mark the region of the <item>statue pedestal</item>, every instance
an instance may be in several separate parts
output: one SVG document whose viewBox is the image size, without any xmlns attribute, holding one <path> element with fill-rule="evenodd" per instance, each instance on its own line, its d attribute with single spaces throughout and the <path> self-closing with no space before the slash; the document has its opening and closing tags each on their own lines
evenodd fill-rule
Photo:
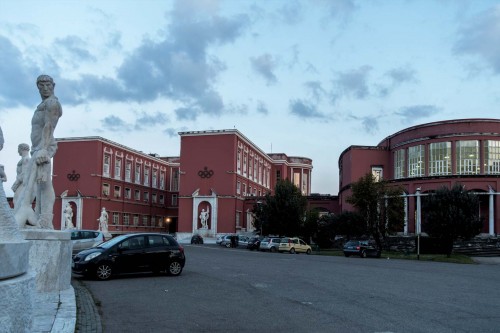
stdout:
<svg viewBox="0 0 500 333">
<path fill-rule="evenodd" d="M 29 263 L 31 268 L 36 274 L 35 284 L 37 292 L 49 292 L 65 290 L 71 287 L 71 269 L 72 251 L 71 234 L 70 232 L 40 229 L 23 229 L 21 232 L 27 241 L 30 241 L 32 245 L 29 254 Z"/>
<path fill-rule="evenodd" d="M 34 283 L 35 277 L 33 272 L 29 270 L 29 272 L 16 277 L 0 281 L 0 331 L 5 332 L 30 332 L 33 318 L 33 301 Z"/>
</svg>

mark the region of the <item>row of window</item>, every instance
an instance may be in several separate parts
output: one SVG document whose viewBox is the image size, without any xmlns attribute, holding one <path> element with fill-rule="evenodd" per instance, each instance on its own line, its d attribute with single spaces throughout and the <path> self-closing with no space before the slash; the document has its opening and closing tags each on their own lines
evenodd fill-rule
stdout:
<svg viewBox="0 0 500 333">
<path fill-rule="evenodd" d="M 156 167 L 148 165 L 143 165 L 142 161 L 136 161 L 134 165 L 132 160 L 126 160 L 125 164 L 124 175 L 122 175 L 122 165 L 123 157 L 115 156 L 114 165 L 114 171 L 112 176 L 111 173 L 111 167 L 112 155 L 105 152 L 103 160 L 103 169 L 102 173 L 104 177 L 113 177 L 114 179 L 121 180 L 123 179 L 127 182 L 133 182 L 140 185 L 149 186 L 163 190 L 165 189 L 166 171 L 160 170 Z M 172 171 L 170 189 L 172 191 L 178 191 L 179 187 L 179 170 L 174 168 Z M 134 167 L 134 177 L 132 181 L 132 169 Z"/>
<path fill-rule="evenodd" d="M 248 186 L 248 191 L 247 189 L 247 185 L 248 184 L 237 181 L 236 187 L 236 191 L 237 195 L 248 196 L 262 196 L 262 190 L 259 188 L 258 190 L 257 187 Z"/>
<path fill-rule="evenodd" d="M 269 189 L 270 187 L 270 178 L 271 168 L 268 162 L 263 159 L 259 154 L 253 151 L 239 142 L 239 147 L 237 153 L 237 158 L 236 162 L 237 168 L 237 174 L 241 175 L 259 184 L 264 186 Z"/>
<path fill-rule="evenodd" d="M 165 220 L 166 218 L 159 216 L 152 216 L 136 214 L 113 212 L 112 215 L 112 225 L 139 226 L 162 227 L 166 224 Z"/>
<path fill-rule="evenodd" d="M 154 204 L 158 203 L 164 206 L 165 202 L 165 196 L 162 194 L 152 193 L 150 198 L 150 191 L 143 191 L 141 194 L 141 191 L 136 189 L 132 190 L 131 188 L 125 187 L 123 195 L 125 199 L 140 201 L 142 200 L 146 202 L 150 201 Z M 121 186 L 116 185 L 114 186 L 113 197 L 117 199 L 122 198 L 122 191 Z M 106 197 L 110 197 L 110 185 L 106 183 L 103 183 L 102 194 Z M 178 202 L 178 194 L 172 194 L 172 199 L 171 206 L 177 206 Z"/>
<path fill-rule="evenodd" d="M 500 141 L 490 140 L 478 141 L 480 140 L 463 140 L 454 142 L 454 148 L 452 152 L 452 141 L 431 143 L 427 145 L 418 145 L 398 150 L 394 152 L 394 178 L 399 179 L 409 177 L 418 177 L 429 176 L 450 175 L 454 172 L 461 175 L 490 174 L 500 174 Z M 454 153 L 454 163 L 452 157 Z M 483 171 L 480 170 L 483 165 Z"/>
</svg>

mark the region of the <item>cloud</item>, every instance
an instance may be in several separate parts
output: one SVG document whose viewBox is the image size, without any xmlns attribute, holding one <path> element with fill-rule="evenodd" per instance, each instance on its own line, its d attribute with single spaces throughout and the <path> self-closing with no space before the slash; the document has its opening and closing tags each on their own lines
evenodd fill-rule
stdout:
<svg viewBox="0 0 500 333">
<path fill-rule="evenodd" d="M 417 81 L 416 76 L 415 70 L 408 66 L 409 67 L 402 67 L 394 68 L 386 72 L 384 76 L 390 81 L 387 83 L 377 85 L 378 92 L 380 97 L 385 97 L 394 91 L 398 87 L 402 85 L 402 84 L 415 82 Z"/>
<path fill-rule="evenodd" d="M 442 110 L 434 105 L 415 105 L 401 108 L 399 112 L 395 112 L 395 114 L 403 118 L 403 122 L 408 123 L 416 122 L 420 119 L 429 117 L 437 114 Z"/>
<path fill-rule="evenodd" d="M 312 96 L 313 99 L 317 102 L 321 101 L 324 95 L 328 94 L 327 93 L 325 89 L 323 89 L 321 82 L 317 81 L 309 81 L 304 84 L 308 93 Z"/>
<path fill-rule="evenodd" d="M 200 113 L 200 110 L 194 107 L 180 107 L 182 108 L 178 108 L 174 111 L 176 115 L 176 119 L 179 120 L 196 120 L 196 119 Z"/>
<path fill-rule="evenodd" d="M 257 104 L 257 109 L 256 107 L 257 112 L 262 114 L 267 115 L 269 114 L 269 111 L 265 103 L 261 101 L 260 100 Z"/>
<path fill-rule="evenodd" d="M 126 122 L 122 119 L 116 116 L 112 115 L 112 116 L 105 117 L 101 122 L 104 129 L 114 132 L 118 132 L 129 131 L 131 130 L 133 126 Z"/>
<path fill-rule="evenodd" d="M 0 106 L 5 107 L 13 107 L 22 105 L 26 106 L 35 107 L 39 102 L 39 96 L 36 92 L 36 78 L 41 72 L 37 66 L 29 61 L 29 59 L 25 59 L 19 49 L 6 38 L 0 35 L 0 73 L 2 73 L 2 78 L 3 84 L 0 85 Z"/>
<path fill-rule="evenodd" d="M 178 136 L 178 130 L 177 130 L 174 128 L 168 128 L 164 130 L 163 129 L 163 133 L 170 137 L 171 138 L 177 138 Z"/>
<path fill-rule="evenodd" d="M 328 120 L 328 117 L 317 110 L 317 106 L 309 102 L 299 99 L 294 100 L 290 100 L 289 105 L 290 113 L 301 118 L 314 119 L 319 119 Z"/>
<path fill-rule="evenodd" d="M 458 38 L 453 49 L 458 55 L 469 55 L 476 56 L 483 59 L 493 70 L 495 74 L 500 74 L 500 5 L 497 5 L 479 14 L 468 21 L 463 23 L 458 32 Z"/>
<path fill-rule="evenodd" d="M 301 22 L 303 18 L 303 9 L 301 5 L 298 1 L 294 1 L 288 0 L 280 9 L 279 7 L 278 13 L 280 16 L 282 22 L 289 25 L 294 25 Z"/>
<path fill-rule="evenodd" d="M 80 64 L 81 62 L 90 61 L 94 62 L 96 59 L 88 50 L 88 45 L 80 37 L 76 36 L 67 36 L 63 38 L 59 38 L 54 41 L 54 45 L 62 50 L 64 54 L 63 59 L 70 59 L 72 63 L 76 64 Z"/>
<path fill-rule="evenodd" d="M 155 114 L 150 115 L 144 112 L 142 112 L 138 118 L 136 120 L 134 128 L 139 130 L 143 129 L 147 129 L 158 125 L 162 125 L 166 124 L 169 120 L 167 116 L 164 114 L 160 112 L 156 112 Z"/>
<path fill-rule="evenodd" d="M 257 57 L 251 57 L 250 60 L 252 67 L 255 71 L 255 72 L 267 80 L 267 85 L 269 85 L 276 83 L 277 79 L 274 73 L 277 65 L 276 60 L 269 54 L 264 54 Z"/>
<path fill-rule="evenodd" d="M 334 82 L 334 89 L 338 89 L 332 93 L 336 97 L 353 97 L 357 99 L 362 99 L 366 98 L 369 94 L 369 89 L 367 80 L 372 67 L 366 65 L 356 69 L 347 72 L 339 73 L 337 78 Z"/>
</svg>

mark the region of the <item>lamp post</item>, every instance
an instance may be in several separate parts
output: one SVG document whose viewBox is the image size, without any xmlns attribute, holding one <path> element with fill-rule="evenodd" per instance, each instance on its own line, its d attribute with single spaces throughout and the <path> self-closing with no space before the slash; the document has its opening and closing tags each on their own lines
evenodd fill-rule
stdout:
<svg viewBox="0 0 500 333">
<path fill-rule="evenodd" d="M 417 260 L 419 260 L 420 254 L 420 246 L 421 226 L 421 189 L 420 187 L 416 189 L 416 201 L 417 199 L 416 206 L 416 223 L 417 243 Z"/>
<path fill-rule="evenodd" d="M 167 233 L 170 233 L 170 226 L 171 218 L 169 217 L 165 217 L 164 222 L 165 220 L 166 225 Z"/>
</svg>

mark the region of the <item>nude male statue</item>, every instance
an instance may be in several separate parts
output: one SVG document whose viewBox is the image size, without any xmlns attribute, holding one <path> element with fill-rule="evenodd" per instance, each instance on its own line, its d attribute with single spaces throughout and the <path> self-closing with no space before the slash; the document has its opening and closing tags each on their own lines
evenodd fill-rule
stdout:
<svg viewBox="0 0 500 333">
<path fill-rule="evenodd" d="M 55 84 L 52 78 L 47 75 L 40 75 L 36 82 L 42 101 L 36 109 L 31 122 L 32 127 L 31 136 L 32 145 L 31 150 L 31 158 L 29 166 L 30 175 L 27 183 L 25 189 L 19 199 L 19 207 L 15 207 L 15 215 L 20 227 L 24 227 L 26 223 L 36 227 L 40 227 L 44 229 L 53 229 L 52 219 L 53 217 L 53 207 L 55 200 L 55 192 L 52 184 L 51 169 L 51 160 L 57 149 L 57 144 L 54 137 L 54 131 L 59 119 L 62 115 L 62 107 L 54 93 Z M 35 215 L 31 209 L 31 204 L 34 196 L 36 198 Z M 36 221 L 32 220 L 36 217 Z"/>
<path fill-rule="evenodd" d="M 16 179 L 11 188 L 14 193 L 13 202 L 15 207 L 17 203 L 20 195 L 24 189 L 29 172 L 28 169 L 30 158 L 29 154 L 30 148 L 28 144 L 22 143 L 18 145 L 18 152 L 21 157 L 17 165 L 16 172 L 17 174 Z"/>
</svg>

